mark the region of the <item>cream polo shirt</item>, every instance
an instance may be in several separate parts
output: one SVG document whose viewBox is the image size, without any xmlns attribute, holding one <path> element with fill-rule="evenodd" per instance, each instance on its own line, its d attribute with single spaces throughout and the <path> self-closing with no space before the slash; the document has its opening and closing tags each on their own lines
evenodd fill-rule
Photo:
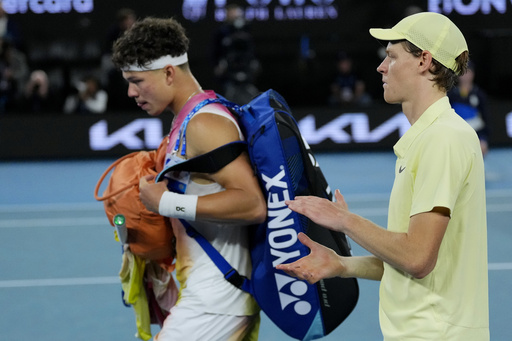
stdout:
<svg viewBox="0 0 512 341">
<path fill-rule="evenodd" d="M 448 208 L 452 214 L 440 248 L 437 263 L 432 272 L 423 279 L 417 279 L 385 263 L 380 289 L 379 315 L 381 327 L 385 340 L 479 340 L 489 340 L 488 309 L 488 285 L 486 219 L 484 164 L 477 135 L 469 125 L 451 109 L 448 98 L 444 97 L 430 106 L 394 146 L 396 156 L 395 179 L 389 203 L 388 231 L 407 232 L 411 216 L 430 211 L 436 206 Z"/>
</svg>

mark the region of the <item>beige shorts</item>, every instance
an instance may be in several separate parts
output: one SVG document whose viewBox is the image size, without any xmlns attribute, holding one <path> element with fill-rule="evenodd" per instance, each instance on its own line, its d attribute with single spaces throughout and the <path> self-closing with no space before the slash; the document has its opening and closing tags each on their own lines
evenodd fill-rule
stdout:
<svg viewBox="0 0 512 341">
<path fill-rule="evenodd" d="M 222 341 L 254 341 L 258 340 L 260 320 L 259 314 L 248 316 L 239 316 L 212 314 L 194 311 L 186 307 L 174 306 L 171 310 L 171 314 L 167 317 L 161 330 L 154 338 L 154 341 L 174 341 L 178 340 L 197 341 L 202 341 L 206 340 L 213 341 L 217 340 Z"/>
</svg>

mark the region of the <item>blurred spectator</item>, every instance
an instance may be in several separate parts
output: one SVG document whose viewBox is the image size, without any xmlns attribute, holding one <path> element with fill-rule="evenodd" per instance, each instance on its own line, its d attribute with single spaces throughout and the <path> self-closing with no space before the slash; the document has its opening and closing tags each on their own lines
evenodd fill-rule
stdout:
<svg viewBox="0 0 512 341">
<path fill-rule="evenodd" d="M 260 64 L 255 55 L 254 44 L 250 29 L 243 16 L 243 11 L 239 5 L 231 4 L 226 7 L 226 16 L 225 21 L 215 34 L 214 38 L 213 57 L 215 66 L 214 71 L 222 86 L 223 96 L 239 104 L 244 104 L 250 101 L 254 96 L 258 94 L 258 89 L 254 84 L 256 75 L 260 68 Z"/>
<path fill-rule="evenodd" d="M 123 8 L 118 10 L 116 16 L 116 21 L 107 31 L 101 63 L 101 73 L 102 71 L 101 82 L 104 85 L 109 97 L 108 106 L 108 110 L 133 110 L 133 101 L 127 95 L 127 84 L 118 68 L 115 68 L 111 60 L 112 48 L 114 42 L 129 28 L 134 24 L 137 18 L 135 11 L 129 8 Z"/>
<path fill-rule="evenodd" d="M 104 50 L 105 54 L 111 54 L 112 50 L 113 43 L 129 28 L 135 23 L 136 19 L 136 15 L 135 11 L 129 8 L 123 8 L 118 10 L 116 16 L 116 23 L 109 27 L 107 32 Z"/>
<path fill-rule="evenodd" d="M 66 99 L 64 105 L 64 112 L 67 114 L 75 113 L 80 114 L 101 114 L 105 112 L 107 108 L 108 96 L 107 92 L 101 88 L 99 80 L 93 76 L 88 76 L 76 85 L 76 93 L 69 95 Z"/>
<path fill-rule="evenodd" d="M 21 98 L 23 85 L 27 79 L 29 71 L 27 61 L 25 55 L 20 51 L 6 39 L 0 39 L 0 114 L 15 110 L 19 99 Z"/>
<path fill-rule="evenodd" d="M 468 66 L 468 71 L 463 75 L 458 78 L 458 83 L 448 94 L 453 109 L 473 127 L 477 133 L 479 138 L 483 155 L 485 156 L 488 151 L 489 125 L 489 117 L 487 99 L 486 93 L 478 86 L 474 83 L 475 73 L 475 69 L 474 65 L 471 61 Z"/>
<path fill-rule="evenodd" d="M 414 5 L 409 5 L 411 6 L 407 6 L 404 11 L 404 17 L 405 17 L 422 12 L 423 12 L 423 10 L 420 6 Z"/>
<path fill-rule="evenodd" d="M 360 79 L 356 74 L 353 68 L 353 62 L 350 56 L 344 52 L 340 52 L 337 57 L 336 66 L 336 75 L 330 87 L 331 92 L 329 99 L 329 104 L 334 106 L 339 105 L 352 104 L 364 106 L 371 104 L 372 100 L 370 96 L 366 91 L 366 86 L 363 80 Z"/>
<path fill-rule="evenodd" d="M 10 18 L 9 18 L 8 14 L 4 10 L 2 1 L 0 1 L 0 37 L 11 42 L 15 48 L 21 51 L 24 51 L 24 49 L 21 32 L 17 22 Z"/>
<path fill-rule="evenodd" d="M 22 102 L 20 106 L 20 110 L 27 112 L 44 112 L 52 110 L 53 108 L 51 104 L 53 99 L 50 93 L 50 86 L 48 76 L 44 70 L 34 70 L 31 74 L 29 79 L 25 85 Z"/>
</svg>

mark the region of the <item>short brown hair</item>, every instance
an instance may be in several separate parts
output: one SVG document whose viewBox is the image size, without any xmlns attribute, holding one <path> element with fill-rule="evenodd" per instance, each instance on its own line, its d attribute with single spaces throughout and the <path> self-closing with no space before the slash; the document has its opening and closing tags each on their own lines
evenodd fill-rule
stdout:
<svg viewBox="0 0 512 341">
<path fill-rule="evenodd" d="M 172 18 L 160 18 L 149 17 L 137 22 L 129 29 L 114 43 L 112 60 L 116 67 L 121 68 L 135 64 L 143 66 L 163 56 L 168 55 L 175 57 L 179 56 L 187 52 L 189 47 L 189 40 L 186 35 L 185 30 L 179 22 Z M 184 64 L 186 68 L 189 64 Z"/>
<path fill-rule="evenodd" d="M 433 80 L 437 86 L 443 89 L 447 92 L 453 88 L 457 81 L 459 76 L 465 74 L 467 71 L 469 59 L 469 54 L 467 50 L 462 53 L 456 59 L 456 72 L 446 67 L 439 62 L 433 58 L 433 68 L 430 69 L 430 73 L 434 76 Z M 416 57 L 420 57 L 423 50 L 419 48 L 412 43 L 406 40 L 399 40 L 392 43 L 397 43 L 399 42 L 403 44 L 405 50 L 410 53 Z"/>
</svg>

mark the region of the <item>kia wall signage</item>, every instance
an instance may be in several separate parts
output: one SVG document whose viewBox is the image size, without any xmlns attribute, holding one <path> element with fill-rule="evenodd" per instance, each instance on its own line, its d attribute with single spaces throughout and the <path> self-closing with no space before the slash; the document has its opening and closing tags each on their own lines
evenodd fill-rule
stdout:
<svg viewBox="0 0 512 341">
<path fill-rule="evenodd" d="M 147 149 L 156 149 L 171 125 L 171 114 L 165 114 L 155 118 L 139 113 L 78 116 L 58 114 L 52 115 L 16 115 L 0 117 L 0 159 L 84 158 L 118 157 L 136 150 Z M 300 130 L 314 151 L 341 151 L 390 150 L 396 141 L 411 127 L 398 106 L 381 105 L 361 110 L 353 110 L 343 111 L 331 108 L 299 109 L 294 111 Z M 490 112 L 493 112 L 491 131 L 491 146 L 512 146 L 512 103 L 492 103 Z"/>
</svg>

